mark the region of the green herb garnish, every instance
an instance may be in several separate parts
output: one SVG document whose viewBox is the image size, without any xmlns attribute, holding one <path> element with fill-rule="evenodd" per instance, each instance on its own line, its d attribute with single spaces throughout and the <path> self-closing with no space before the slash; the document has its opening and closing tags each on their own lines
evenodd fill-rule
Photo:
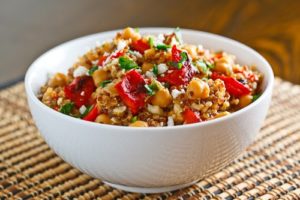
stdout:
<svg viewBox="0 0 300 200">
<path fill-rule="evenodd" d="M 126 70 L 135 69 L 139 68 L 139 67 L 134 61 L 124 57 L 120 57 L 119 60 L 119 64 L 121 68 Z"/>
<path fill-rule="evenodd" d="M 205 62 L 200 60 L 196 62 L 196 66 L 198 66 L 204 74 L 206 74 L 208 70 L 208 68 Z"/>
<path fill-rule="evenodd" d="M 158 66 L 156 64 L 154 65 L 152 70 L 155 75 L 158 75 Z"/>
<path fill-rule="evenodd" d="M 72 110 L 74 106 L 74 103 L 70 102 L 72 103 L 67 103 L 61 107 L 59 111 L 64 114 L 65 114 L 69 115 Z"/>
<path fill-rule="evenodd" d="M 138 116 L 133 116 L 130 121 L 132 123 L 136 122 L 138 118 L 136 117 Z"/>
<path fill-rule="evenodd" d="M 112 82 L 112 80 L 106 80 L 104 81 L 103 81 L 98 85 L 103 88 L 108 84 Z"/>
<path fill-rule="evenodd" d="M 254 96 L 253 94 L 252 102 L 256 101 L 261 95 L 262 94 L 255 94 Z"/>
<path fill-rule="evenodd" d="M 139 28 L 137 27 L 133 29 L 135 30 L 135 32 L 139 33 Z"/>
<path fill-rule="evenodd" d="M 216 66 L 214 64 L 209 62 L 205 62 L 205 63 L 209 69 L 212 69 Z"/>
<path fill-rule="evenodd" d="M 93 107 L 93 105 L 91 105 L 87 106 L 87 107 L 83 114 L 80 115 L 81 118 L 85 117 L 92 109 Z"/>
<path fill-rule="evenodd" d="M 151 48 L 154 47 L 154 41 L 152 37 L 149 37 L 149 38 L 148 42 Z"/>
<path fill-rule="evenodd" d="M 158 87 L 154 81 L 153 83 L 152 83 L 149 85 L 145 85 L 146 90 L 147 94 L 151 96 L 155 94 L 155 93 L 158 89 Z"/>
<path fill-rule="evenodd" d="M 93 67 L 89 69 L 88 73 L 91 77 L 92 75 L 98 68 L 98 66 L 93 66 Z"/>
<path fill-rule="evenodd" d="M 174 30 L 175 36 L 175 38 L 177 42 L 181 43 L 181 37 L 180 33 L 181 35 L 180 28 L 178 27 Z"/>
<path fill-rule="evenodd" d="M 188 56 L 186 52 L 182 52 L 180 53 L 181 57 L 181 59 L 182 60 L 178 61 L 182 63 L 188 60 Z"/>
<path fill-rule="evenodd" d="M 161 50 L 166 50 L 171 47 L 170 45 L 160 44 L 159 43 L 156 47 L 156 49 Z"/>
</svg>

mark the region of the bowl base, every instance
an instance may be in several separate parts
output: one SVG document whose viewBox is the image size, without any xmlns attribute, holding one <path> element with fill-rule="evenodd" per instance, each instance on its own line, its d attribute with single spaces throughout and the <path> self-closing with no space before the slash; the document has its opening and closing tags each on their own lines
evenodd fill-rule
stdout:
<svg viewBox="0 0 300 200">
<path fill-rule="evenodd" d="M 104 181 L 103 182 L 108 185 L 115 188 L 129 192 L 142 193 L 159 193 L 168 192 L 184 188 L 192 185 L 199 181 L 198 180 L 187 183 L 177 185 L 162 187 L 135 187 L 118 184 L 116 184 Z"/>
</svg>

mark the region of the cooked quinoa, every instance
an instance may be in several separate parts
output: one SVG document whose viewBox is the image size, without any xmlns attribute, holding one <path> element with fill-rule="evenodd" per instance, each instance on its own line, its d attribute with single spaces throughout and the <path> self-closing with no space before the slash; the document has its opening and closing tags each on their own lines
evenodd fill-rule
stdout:
<svg viewBox="0 0 300 200">
<path fill-rule="evenodd" d="M 45 85 L 41 87 L 39 98 L 43 103 L 52 108 L 67 115 L 89 121 L 100 123 L 127 126 L 141 127 L 154 126 L 169 126 L 203 122 L 228 115 L 248 105 L 257 99 L 260 94 L 260 85 L 263 75 L 252 66 L 242 65 L 235 62 L 235 56 L 221 51 L 207 50 L 200 45 L 184 44 L 179 29 L 175 29 L 173 33 L 167 33 L 156 35 L 141 35 L 137 29 L 127 28 L 120 32 L 110 41 L 96 47 L 85 54 L 69 69 L 67 74 L 57 73 L 51 77 Z"/>
</svg>

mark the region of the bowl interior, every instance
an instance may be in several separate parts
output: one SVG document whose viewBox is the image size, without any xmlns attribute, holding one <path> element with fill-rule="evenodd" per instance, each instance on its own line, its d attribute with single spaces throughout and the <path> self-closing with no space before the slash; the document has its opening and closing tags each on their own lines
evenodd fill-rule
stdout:
<svg viewBox="0 0 300 200">
<path fill-rule="evenodd" d="M 29 87 L 29 92 L 33 92 L 35 96 L 41 87 L 48 79 L 51 75 L 57 72 L 61 72 L 66 73 L 67 71 L 78 58 L 89 50 L 93 48 L 97 45 L 114 37 L 117 31 L 112 31 L 90 35 L 67 42 L 50 50 L 37 59 L 31 66 L 26 75 L 25 82 L 26 86 Z M 253 65 L 264 74 L 264 79 L 262 85 L 262 90 L 264 91 L 273 79 L 273 73 L 271 68 L 264 58 L 252 49 L 236 41 L 217 35 L 204 32 L 183 29 L 181 30 L 184 42 L 192 44 L 201 45 L 208 49 L 218 50 L 222 50 L 236 56 L 237 58 L 237 62 L 241 64 Z M 175 29 L 169 28 L 141 28 L 140 30 L 142 34 L 155 34 L 172 32 Z"/>
</svg>

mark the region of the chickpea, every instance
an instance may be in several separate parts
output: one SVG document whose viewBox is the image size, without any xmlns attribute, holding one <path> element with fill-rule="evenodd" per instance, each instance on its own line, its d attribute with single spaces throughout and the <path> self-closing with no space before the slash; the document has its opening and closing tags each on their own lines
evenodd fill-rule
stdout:
<svg viewBox="0 0 300 200">
<path fill-rule="evenodd" d="M 224 73 L 227 75 L 230 75 L 232 72 L 232 67 L 234 62 L 232 58 L 228 56 L 224 56 L 222 57 L 216 61 L 216 63 L 214 69 L 216 71 Z"/>
<path fill-rule="evenodd" d="M 190 82 L 187 87 L 187 95 L 189 99 L 204 99 L 208 97 L 209 97 L 210 89 L 208 84 L 202 80 L 198 78 L 193 78 Z"/>
<path fill-rule="evenodd" d="M 151 48 L 149 49 L 144 52 L 144 56 L 145 60 L 152 59 L 155 57 L 156 51 L 154 48 Z"/>
<path fill-rule="evenodd" d="M 253 98 L 253 96 L 251 95 L 245 95 L 241 97 L 240 96 L 239 103 L 239 107 L 241 108 L 245 107 L 251 103 Z"/>
<path fill-rule="evenodd" d="M 111 122 L 110 118 L 109 117 L 107 114 L 102 114 L 98 115 L 95 121 L 96 122 L 106 124 L 110 124 Z"/>
<path fill-rule="evenodd" d="M 142 72 L 145 73 L 153 68 L 154 65 L 151 63 L 144 62 L 142 66 Z"/>
<path fill-rule="evenodd" d="M 66 75 L 65 75 L 61 73 L 56 73 L 49 81 L 48 83 L 50 87 L 52 87 L 63 86 L 67 84 L 67 79 Z"/>
<path fill-rule="evenodd" d="M 92 75 L 94 82 L 95 85 L 98 86 L 99 86 L 99 84 L 105 80 L 109 79 L 108 78 L 108 73 L 105 71 L 101 69 L 99 69 L 95 71 Z"/>
<path fill-rule="evenodd" d="M 230 112 L 226 111 L 222 112 L 221 112 L 216 115 L 215 118 L 219 118 L 230 114 Z"/>
<path fill-rule="evenodd" d="M 184 45 L 183 49 L 184 47 L 185 51 L 186 49 L 188 53 L 193 59 L 197 57 L 198 56 L 197 51 L 197 47 L 194 45 Z"/>
<path fill-rule="evenodd" d="M 137 121 L 136 121 L 130 124 L 129 126 L 132 127 L 148 127 L 148 126 L 147 122 L 139 120 Z"/>
<path fill-rule="evenodd" d="M 133 29 L 128 27 L 124 29 L 122 33 L 122 38 L 126 40 L 131 39 L 134 41 L 138 40 L 139 38 L 140 40 L 141 35 Z"/>
<path fill-rule="evenodd" d="M 159 90 L 158 90 L 152 98 L 151 101 L 152 104 L 155 105 L 159 106 L 163 108 L 167 107 L 171 102 L 172 101 L 172 97 L 168 90 L 169 89 L 164 88 Z"/>
</svg>

